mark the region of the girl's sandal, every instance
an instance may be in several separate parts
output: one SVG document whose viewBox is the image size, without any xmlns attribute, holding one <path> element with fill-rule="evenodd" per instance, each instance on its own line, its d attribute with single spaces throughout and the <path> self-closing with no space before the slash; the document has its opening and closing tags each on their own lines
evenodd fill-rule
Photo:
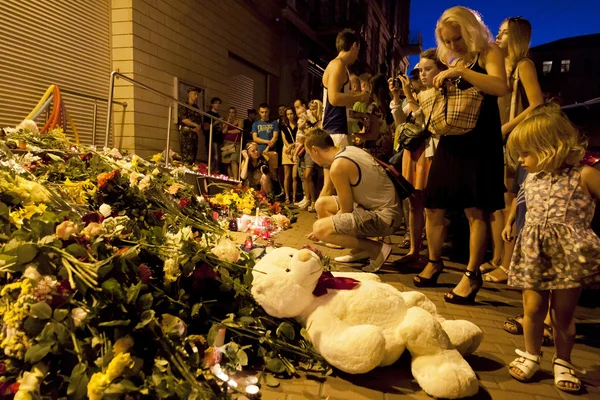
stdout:
<svg viewBox="0 0 600 400">
<path fill-rule="evenodd" d="M 532 378 L 535 373 L 540 369 L 540 365 L 541 355 L 538 356 L 516 349 L 515 352 L 522 357 L 517 358 L 509 364 L 509 374 L 514 378 L 519 381 L 524 382 L 529 382 Z M 519 375 L 512 370 L 513 367 L 521 371 L 524 375 Z"/>
<path fill-rule="evenodd" d="M 575 372 L 578 372 L 582 374 L 586 374 L 585 369 L 581 369 L 564 360 L 558 358 L 554 355 L 553 362 L 553 368 L 555 380 L 555 386 L 562 391 L 570 393 L 579 393 L 582 388 L 582 382 L 575 376 Z M 575 387 L 564 386 L 566 382 L 572 383 Z"/>
</svg>

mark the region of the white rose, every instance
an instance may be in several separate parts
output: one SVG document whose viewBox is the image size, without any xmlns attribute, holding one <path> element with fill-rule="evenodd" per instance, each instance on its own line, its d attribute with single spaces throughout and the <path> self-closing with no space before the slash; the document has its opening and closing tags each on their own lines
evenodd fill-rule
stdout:
<svg viewBox="0 0 600 400">
<path fill-rule="evenodd" d="M 239 260 L 240 256 L 240 250 L 234 242 L 227 238 L 221 238 L 218 243 L 211 251 L 215 255 L 221 260 L 233 263 Z"/>
<path fill-rule="evenodd" d="M 73 320 L 74 324 L 75 327 L 79 327 L 85 320 L 87 318 L 88 314 L 86 311 L 79 307 L 77 307 L 71 311 L 71 316 Z"/>
<path fill-rule="evenodd" d="M 178 265 L 177 261 L 171 258 L 164 262 L 165 281 L 169 282 L 174 282 L 180 274 L 181 272 Z"/>
<path fill-rule="evenodd" d="M 151 179 L 149 175 L 147 175 L 139 182 L 138 187 L 141 190 L 139 191 L 144 191 L 148 189 L 150 185 L 150 179 Z"/>
<path fill-rule="evenodd" d="M 140 174 L 136 172 L 132 172 L 129 177 L 130 182 L 130 186 L 132 187 L 136 186 L 141 175 Z"/>
<path fill-rule="evenodd" d="M 105 203 L 103 203 L 99 208 L 99 212 L 106 218 L 111 216 L 112 212 L 111 206 Z"/>
<path fill-rule="evenodd" d="M 25 271 L 23 274 L 23 276 L 34 281 L 38 281 L 41 276 L 35 267 L 31 266 L 29 266 Z"/>
<path fill-rule="evenodd" d="M 56 227 L 56 232 L 55 230 L 56 235 L 59 239 L 66 240 L 73 234 L 75 234 L 79 232 L 79 230 L 78 225 L 75 224 L 70 221 L 64 221 Z"/>
</svg>

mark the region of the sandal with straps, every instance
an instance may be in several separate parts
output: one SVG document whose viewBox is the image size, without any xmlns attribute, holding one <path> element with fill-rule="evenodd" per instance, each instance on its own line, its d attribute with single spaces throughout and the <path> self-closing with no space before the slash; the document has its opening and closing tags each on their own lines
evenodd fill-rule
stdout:
<svg viewBox="0 0 600 400">
<path fill-rule="evenodd" d="M 582 384 L 580 379 L 575 376 L 575 372 L 578 372 L 582 374 L 586 374 L 585 369 L 575 367 L 574 365 L 566 361 L 561 359 L 554 356 L 553 361 L 553 368 L 555 380 L 555 386 L 559 389 L 565 392 L 572 393 L 579 393 L 582 388 Z M 558 384 L 561 382 L 568 382 L 573 383 L 576 387 L 573 388 Z"/>
<path fill-rule="evenodd" d="M 458 295 L 453 290 L 445 294 L 444 300 L 449 303 L 461 305 L 471 305 L 475 303 L 475 298 L 478 292 L 483 285 L 482 275 L 480 270 L 478 268 L 476 271 L 472 271 L 466 270 L 463 275 L 467 276 L 470 280 L 477 282 L 477 288 L 475 289 L 466 297 Z"/>
<path fill-rule="evenodd" d="M 515 351 L 520 357 L 517 358 L 509 364 L 509 374 L 515 379 L 522 382 L 529 382 L 533 376 L 540 368 L 541 354 L 538 356 L 531 354 L 527 352 L 516 349 Z M 513 367 L 521 371 L 524 375 L 520 375 L 512 371 Z"/>
<path fill-rule="evenodd" d="M 417 287 L 421 288 L 428 287 L 434 287 L 437 285 L 437 281 L 440 275 L 444 269 L 444 265 L 443 260 L 439 259 L 437 260 L 433 260 L 429 259 L 428 262 L 434 265 L 441 265 L 441 268 L 434 273 L 430 278 L 425 278 L 419 275 L 415 276 L 413 279 L 413 284 Z"/>
</svg>

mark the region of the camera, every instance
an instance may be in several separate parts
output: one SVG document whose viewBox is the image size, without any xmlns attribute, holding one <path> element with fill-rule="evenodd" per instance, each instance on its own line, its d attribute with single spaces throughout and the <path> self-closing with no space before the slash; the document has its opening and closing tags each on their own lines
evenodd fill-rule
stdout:
<svg viewBox="0 0 600 400">
<path fill-rule="evenodd" d="M 402 87 L 402 83 L 400 79 L 398 77 L 394 77 L 396 78 L 393 78 L 392 83 L 393 88 L 398 89 L 399 89 Z M 402 73 L 398 74 L 401 76 L 404 76 L 404 74 Z"/>
</svg>

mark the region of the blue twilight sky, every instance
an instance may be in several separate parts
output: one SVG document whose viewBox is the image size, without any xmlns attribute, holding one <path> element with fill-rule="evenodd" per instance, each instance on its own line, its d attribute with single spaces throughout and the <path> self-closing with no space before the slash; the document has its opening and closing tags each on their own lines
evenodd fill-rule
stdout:
<svg viewBox="0 0 600 400">
<path fill-rule="evenodd" d="M 478 11 L 482 16 L 484 21 L 491 31 L 495 35 L 502 21 L 507 17 L 521 16 L 529 20 L 532 24 L 533 29 L 532 38 L 532 47 L 563 38 L 594 33 L 600 33 L 600 0 L 504 0 L 500 1 L 482 0 L 411 0 L 410 31 L 420 31 L 423 37 L 423 49 L 434 47 L 435 43 L 434 31 L 437 20 L 446 9 L 456 5 L 462 5 Z M 417 56 L 410 57 L 411 69 L 419 61 Z"/>
</svg>

